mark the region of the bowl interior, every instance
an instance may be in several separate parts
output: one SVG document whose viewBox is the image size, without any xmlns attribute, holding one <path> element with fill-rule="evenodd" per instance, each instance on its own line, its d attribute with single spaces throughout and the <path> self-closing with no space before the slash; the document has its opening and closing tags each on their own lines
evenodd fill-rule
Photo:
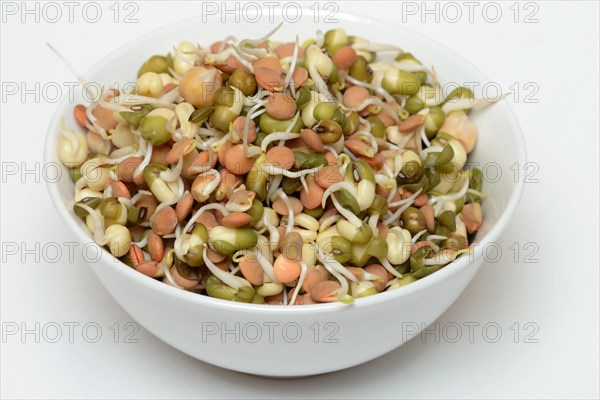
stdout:
<svg viewBox="0 0 600 400">
<path fill-rule="evenodd" d="M 476 248 L 476 256 L 487 242 L 493 241 L 504 227 L 517 202 L 522 190 L 522 183 L 514 180 L 510 167 L 516 162 L 523 166 L 525 159 L 524 145 L 518 124 L 506 100 L 496 105 L 472 112 L 472 119 L 478 126 L 480 137 L 475 149 L 469 157 L 469 162 L 483 170 L 485 177 L 483 191 L 489 196 L 483 204 L 485 222 L 476 239 L 481 245 Z M 205 21 L 197 17 L 146 35 L 126 45 L 101 60 L 83 76 L 95 87 L 115 87 L 115 82 L 119 82 L 119 89 L 134 83 L 139 66 L 151 55 L 168 53 L 179 41 L 186 40 L 206 46 L 227 36 L 233 35 L 239 38 L 259 38 L 273 28 L 276 24 L 258 23 L 223 24 L 218 18 L 210 18 Z M 338 24 L 316 23 L 309 9 L 305 12 L 298 22 L 285 24 L 273 39 L 279 41 L 293 41 L 298 34 L 301 41 L 314 36 L 316 31 L 342 27 L 350 34 L 360 36 L 374 42 L 397 44 L 406 51 L 411 52 L 427 66 L 435 66 L 441 82 L 451 88 L 470 82 L 488 83 L 489 79 L 460 56 L 434 41 L 417 33 L 401 27 L 346 14 L 337 13 Z M 92 237 L 84 223 L 72 213 L 73 197 L 73 184 L 69 181 L 67 171 L 59 161 L 56 148 L 60 130 L 60 119 L 64 118 L 66 126 L 75 129 L 76 125 L 72 110 L 75 104 L 88 102 L 81 89 L 71 103 L 67 98 L 60 104 L 50 125 L 46 142 L 45 162 L 58 164 L 63 172 L 61 180 L 48 184 L 51 197 L 60 213 L 82 241 L 93 242 Z M 439 279 L 470 261 L 464 256 L 451 265 L 409 286 L 425 285 L 428 280 Z M 140 275 L 139 282 L 167 286 Z M 372 301 L 381 296 L 400 294 L 401 290 L 359 300 Z M 134 272 L 122 264 L 113 262 L 113 267 L 121 269 L 126 273 Z M 112 257 L 109 252 L 103 250 L 103 257 Z M 481 97 L 481 91 L 475 89 L 477 97 Z M 206 298 L 200 301 L 211 301 L 215 299 Z M 194 297 L 205 297 L 187 293 Z"/>
</svg>

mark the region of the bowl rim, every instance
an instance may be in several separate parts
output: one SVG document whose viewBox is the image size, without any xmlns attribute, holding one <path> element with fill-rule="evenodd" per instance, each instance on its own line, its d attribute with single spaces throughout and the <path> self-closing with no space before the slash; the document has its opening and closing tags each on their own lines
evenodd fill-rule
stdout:
<svg viewBox="0 0 600 400">
<path fill-rule="evenodd" d="M 453 276 L 466 269 L 469 265 L 477 263 L 482 256 L 485 245 L 495 241 L 506 228 L 518 204 L 524 189 L 524 182 L 518 179 L 504 210 L 498 220 L 488 233 L 480 240 L 473 253 L 472 261 L 467 257 L 462 257 L 434 273 L 396 290 L 382 292 L 373 296 L 357 299 L 350 305 L 337 302 L 331 303 L 297 306 L 273 306 L 262 304 L 249 304 L 222 300 L 176 288 L 140 273 L 121 262 L 116 262 L 112 254 L 97 244 L 76 224 L 62 200 L 56 183 L 46 181 L 46 185 L 54 206 L 58 213 L 82 243 L 91 243 L 100 249 L 100 258 L 95 264 L 108 265 L 133 284 L 144 286 L 161 294 L 198 306 L 209 306 L 220 310 L 237 311 L 250 315 L 269 313 L 269 315 L 291 314 L 296 315 L 337 312 L 359 307 L 370 307 L 423 290 Z M 479 81 L 490 81 L 482 71 L 460 54 L 428 36 L 409 28 L 376 18 L 362 16 L 349 12 L 338 12 L 336 16 L 341 24 L 345 19 L 361 23 L 383 25 L 396 30 L 405 31 L 420 36 L 432 46 L 436 52 L 446 53 L 466 64 L 479 76 Z M 172 31 L 175 25 L 171 24 L 138 36 L 118 47 L 85 72 L 82 76 L 91 76 L 107 66 L 109 60 L 133 47 L 163 33 Z M 44 164 L 56 163 L 58 159 L 56 150 L 57 130 L 65 108 L 70 103 L 65 95 L 58 105 L 49 124 L 44 145 Z M 502 108 L 510 126 L 510 133 L 518 145 L 515 151 L 515 159 L 523 166 L 526 161 L 526 148 L 523 133 L 514 111 L 507 101 L 494 104 L 494 108 Z M 197 15 L 180 20 L 177 24 L 189 24 L 206 16 Z M 301 7 L 303 13 L 312 14 L 313 10 Z M 208 19 L 217 19 L 215 15 Z"/>
</svg>

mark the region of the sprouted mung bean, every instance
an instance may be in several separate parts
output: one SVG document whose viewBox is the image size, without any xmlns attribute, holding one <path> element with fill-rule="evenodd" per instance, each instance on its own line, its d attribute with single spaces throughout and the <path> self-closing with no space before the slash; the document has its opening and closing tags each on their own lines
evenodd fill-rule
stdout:
<svg viewBox="0 0 600 400">
<path fill-rule="evenodd" d="M 257 40 L 240 40 L 229 37 L 206 48 L 182 41 L 169 55 L 154 55 L 141 65 L 135 89 L 127 93 L 113 90 L 102 92 L 97 103 L 75 106 L 76 131 L 63 126 L 57 154 L 75 179 L 74 212 L 84 219 L 95 240 L 136 271 L 181 289 L 226 300 L 250 303 L 298 305 L 338 301 L 350 303 L 357 298 L 397 289 L 439 270 L 469 250 L 469 243 L 482 224 L 482 173 L 477 168 L 465 169 L 465 163 L 478 138 L 477 128 L 469 119 L 469 109 L 493 103 L 475 99 L 472 91 L 461 86 L 444 98 L 435 71 L 398 47 L 372 43 L 336 28 L 305 42 L 280 43 L 270 39 L 277 29 Z"/>
</svg>

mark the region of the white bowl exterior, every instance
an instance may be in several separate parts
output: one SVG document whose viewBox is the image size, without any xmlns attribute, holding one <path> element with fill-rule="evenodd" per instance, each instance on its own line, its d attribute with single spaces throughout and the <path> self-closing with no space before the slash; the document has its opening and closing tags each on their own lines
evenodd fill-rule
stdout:
<svg viewBox="0 0 600 400">
<path fill-rule="evenodd" d="M 122 307 L 148 330 L 174 347 L 194 357 L 225 368 L 255 374 L 281 377 L 310 375 L 347 368 L 380 356 L 405 342 L 440 316 L 457 298 L 482 264 L 482 249 L 497 239 L 512 214 L 522 191 L 522 181 L 514 180 L 510 168 L 515 163 L 524 166 L 525 150 L 519 126 L 506 101 L 485 109 L 473 112 L 472 116 L 479 128 L 480 139 L 469 160 L 489 174 L 494 182 L 485 184 L 484 191 L 489 197 L 483 204 L 485 222 L 476 239 L 481 242 L 471 257 L 465 257 L 435 273 L 401 289 L 359 300 L 353 305 L 334 304 L 296 307 L 277 307 L 232 303 L 184 292 L 144 276 L 118 262 L 105 250 L 91 266 L 104 285 Z M 198 18 L 156 32 L 134 41 L 107 57 L 85 76 L 89 81 L 108 86 L 116 82 L 132 82 L 139 65 L 152 54 L 169 51 L 173 45 L 184 39 L 207 44 L 231 34 L 241 37 L 260 37 L 270 28 L 264 24 L 221 24 L 217 18 L 202 24 Z M 340 24 L 350 33 L 383 43 L 396 42 L 407 51 L 413 52 L 425 65 L 436 65 L 441 82 L 489 82 L 486 77 L 459 56 L 427 38 L 405 29 L 382 22 L 365 20 L 356 16 L 337 14 Z M 85 225 L 72 211 L 73 184 L 69 182 L 66 169 L 60 165 L 64 178 L 47 186 L 58 211 L 82 242 L 94 243 Z M 60 119 L 64 118 L 67 127 L 76 127 L 72 111 L 73 104 L 84 102 L 81 96 L 73 102 L 63 101 L 50 125 L 46 144 L 45 163 L 60 163 L 56 151 Z M 298 33 L 301 38 L 312 37 L 317 29 L 329 30 L 332 26 L 316 25 L 306 9 L 301 22 L 285 26 L 274 39 L 291 39 Z M 255 341 L 258 331 L 262 337 Z M 223 330 L 231 331 L 222 337 Z M 496 181 L 496 170 L 501 173 Z"/>
<path fill-rule="evenodd" d="M 147 285 L 135 285 L 123 275 L 116 274 L 101 264 L 93 265 L 94 271 L 117 302 L 141 324 L 162 340 L 189 355 L 218 366 L 252 374 L 277 377 L 303 376 L 329 372 L 360 364 L 380 356 L 399 346 L 437 319 L 459 296 L 482 264 L 480 259 L 443 281 L 439 281 L 407 296 L 363 307 L 326 307 L 316 312 L 314 308 L 303 313 L 292 313 L 280 307 L 268 306 L 258 309 L 233 308 L 225 310 L 185 301 L 173 296 L 157 296 L 155 289 Z"/>
</svg>

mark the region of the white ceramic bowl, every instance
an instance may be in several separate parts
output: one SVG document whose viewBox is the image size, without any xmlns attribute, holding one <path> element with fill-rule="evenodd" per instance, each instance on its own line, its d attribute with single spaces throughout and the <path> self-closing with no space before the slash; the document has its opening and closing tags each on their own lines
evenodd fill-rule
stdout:
<svg viewBox="0 0 600 400">
<path fill-rule="evenodd" d="M 435 273 L 400 289 L 357 300 L 352 306 L 337 303 L 296 307 L 256 305 L 228 302 L 183 291 L 147 277 L 115 260 L 108 251 L 103 250 L 99 261 L 90 264 L 92 269 L 119 304 L 136 320 L 156 336 L 177 349 L 203 361 L 237 371 L 275 377 L 301 376 L 324 373 L 351 367 L 378 357 L 401 345 L 439 317 L 460 295 L 482 264 L 482 250 L 497 239 L 506 226 L 517 204 L 523 188 L 522 182 L 514 182 L 508 166 L 525 163 L 525 148 L 519 126 L 507 102 L 503 102 L 471 114 L 480 131 L 480 139 L 469 161 L 481 163 L 492 178 L 497 170 L 502 174 L 495 183 L 485 183 L 484 190 L 489 197 L 483 204 L 485 222 L 477 237 L 480 243 L 471 257 L 465 256 Z M 229 35 L 252 38 L 263 36 L 274 24 L 222 24 L 217 18 L 203 22 L 197 17 L 139 38 L 100 60 L 93 69 L 84 75 L 89 81 L 109 85 L 114 82 L 132 82 L 142 62 L 154 53 L 166 53 L 181 40 L 210 44 Z M 417 33 L 386 23 L 338 13 L 339 24 L 348 32 L 378 42 L 396 44 L 413 53 L 426 65 L 435 65 L 442 82 L 490 82 L 486 77 L 461 57 L 445 47 Z M 65 179 L 48 185 L 50 195 L 60 215 L 82 243 L 94 243 L 85 225 L 72 211 L 73 187 L 63 170 Z M 72 111 L 73 105 L 84 101 L 77 97 L 74 102 L 62 101 L 50 125 L 45 150 L 45 163 L 59 163 L 56 149 L 60 119 L 64 117 L 67 126 L 76 127 Z M 317 29 L 332 29 L 332 24 L 314 23 L 312 14 L 305 10 L 300 22 L 286 24 L 274 39 L 291 41 L 298 33 L 301 38 L 314 37 Z"/>
</svg>

